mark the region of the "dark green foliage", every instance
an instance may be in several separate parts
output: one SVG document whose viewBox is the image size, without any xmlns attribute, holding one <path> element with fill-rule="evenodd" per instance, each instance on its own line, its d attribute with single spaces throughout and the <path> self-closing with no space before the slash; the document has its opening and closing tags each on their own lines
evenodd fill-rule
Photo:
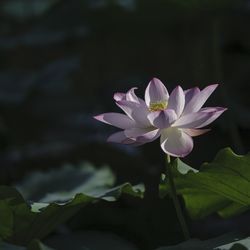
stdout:
<svg viewBox="0 0 250 250">
<path fill-rule="evenodd" d="M 4 217 L 4 224 L 0 228 L 0 237 L 5 240 L 22 245 L 27 245 L 32 240 L 37 238 L 40 239 L 45 237 L 59 225 L 66 221 L 78 212 L 82 207 L 97 201 L 108 198 L 112 198 L 113 201 L 117 199 L 123 192 L 133 196 L 141 197 L 141 190 L 134 188 L 129 184 L 124 184 L 122 185 L 105 192 L 106 193 L 100 194 L 99 198 L 82 194 L 78 194 L 70 200 L 62 204 L 52 203 L 49 204 L 45 203 L 34 203 L 30 206 L 20 195 L 14 188 L 4 186 L 0 187 L 0 199 L 3 205 L 0 208 L 5 212 L 1 215 Z"/>
<path fill-rule="evenodd" d="M 175 170 L 175 182 L 178 194 L 182 195 L 183 199 L 184 199 L 186 208 L 190 216 L 194 219 L 202 218 L 216 212 L 222 217 L 227 218 L 238 214 L 249 209 L 250 203 L 250 154 L 243 156 L 236 155 L 229 149 L 224 149 L 219 152 L 213 162 L 203 164 L 198 172 L 194 172 L 190 167 L 185 165 L 179 160 L 174 161 L 172 164 Z M 169 187 L 166 181 L 160 185 L 161 195 L 164 196 L 169 192 Z M 187 169 L 186 173 L 182 173 L 177 169 L 181 167 Z"/>
<path fill-rule="evenodd" d="M 47 173 L 35 173 L 29 176 L 23 183 L 18 185 L 18 189 L 24 194 L 25 198 L 13 187 L 0 186 L 0 237 L 5 243 L 1 242 L 2 250 L 25 250 L 24 246 L 29 250 L 49 249 L 36 239 L 43 239 L 48 245 L 58 249 L 69 249 L 70 241 L 75 241 L 74 247 L 81 247 L 87 249 L 99 250 L 103 247 L 111 249 L 110 245 L 127 250 L 141 248 L 150 250 L 160 245 L 176 244 L 182 240 L 181 234 L 172 203 L 167 195 L 169 191 L 167 176 L 163 176 L 163 180 L 160 186 L 160 194 L 163 199 L 156 199 L 152 204 L 152 200 L 142 199 L 144 195 L 143 185 L 132 186 L 128 183 L 113 187 L 115 180 L 114 176 L 108 167 L 104 167 L 97 170 L 89 164 L 83 164 L 76 168 L 72 166 L 64 167 L 57 171 L 51 171 Z M 199 171 L 190 167 L 178 159 L 172 162 L 173 172 L 178 194 L 183 197 L 186 210 L 192 219 L 197 219 L 203 218 L 216 212 L 223 218 L 231 217 L 248 210 L 250 203 L 249 189 L 250 169 L 250 154 L 243 156 L 236 155 L 229 149 L 224 149 L 219 152 L 214 161 L 203 164 Z M 235 237 L 230 236 L 224 241 L 192 241 L 183 243 L 183 246 L 202 246 L 207 243 L 215 247 L 235 241 Z M 66 225 L 70 233 L 50 235 L 62 224 Z M 243 243 L 248 244 L 249 239 L 245 239 Z M 231 245 L 224 249 L 238 247 Z M 163 249 L 179 249 L 177 245 L 176 248 L 160 248 Z M 240 234 L 237 238 L 242 238 L 245 236 Z M 37 202 L 29 202 L 30 198 Z"/>
</svg>

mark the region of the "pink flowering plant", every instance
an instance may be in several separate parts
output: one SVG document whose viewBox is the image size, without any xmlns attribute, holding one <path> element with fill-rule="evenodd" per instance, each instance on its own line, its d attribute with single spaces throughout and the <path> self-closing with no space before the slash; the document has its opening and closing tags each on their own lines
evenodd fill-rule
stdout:
<svg viewBox="0 0 250 250">
<path fill-rule="evenodd" d="M 114 172 L 107 166 L 95 168 L 91 163 L 82 163 L 46 171 L 34 171 L 12 186 L 0 185 L 0 250 L 41 248 L 42 244 L 39 240 L 44 238 L 55 249 L 84 249 L 141 249 L 145 250 L 176 249 L 211 249 L 220 249 L 237 248 L 240 243 L 248 245 L 248 238 L 242 239 L 248 232 L 247 224 L 249 220 L 250 202 L 250 153 L 239 155 L 228 148 L 219 151 L 211 162 L 203 163 L 198 169 L 188 165 L 178 158 L 187 156 L 193 149 L 193 137 L 204 134 L 209 130 L 207 126 L 221 115 L 227 109 L 220 107 L 202 107 L 218 85 L 211 85 L 201 90 L 197 87 L 185 90 L 178 86 L 169 92 L 161 81 L 155 78 L 150 81 L 145 91 L 145 98 L 141 99 L 135 93 L 136 88 L 132 88 L 126 93 L 115 93 L 114 98 L 116 103 L 123 111 L 119 113 L 105 113 L 94 117 L 100 121 L 118 127 L 119 131 L 109 136 L 108 141 L 133 146 L 138 146 L 159 139 L 161 148 L 160 152 L 166 159 L 165 170 L 157 167 L 157 162 L 152 165 L 139 156 L 127 159 L 115 149 L 107 150 L 99 145 L 94 153 L 101 152 L 98 156 L 110 157 L 117 162 L 117 167 L 113 165 L 118 177 L 117 186 Z M 133 181 L 132 185 L 128 180 L 123 183 L 125 171 L 132 171 L 129 177 Z M 225 232 L 229 233 L 222 242 L 216 237 Z M 196 239 L 173 246 L 171 245 L 191 237 Z M 66 231 L 61 234 L 57 230 L 62 224 Z M 209 241 L 207 235 L 217 236 Z M 125 168 L 132 163 L 136 165 L 129 169 Z M 77 238 L 77 246 L 70 242 Z M 237 233 L 227 231 L 237 228 Z M 138 179 L 146 184 L 137 183 Z M 115 151 L 117 159 L 112 157 Z M 241 240 L 235 242 L 236 237 Z M 171 199 L 175 209 L 171 205 Z M 53 243 L 54 238 L 57 242 Z"/>
<path fill-rule="evenodd" d="M 125 113 L 106 113 L 95 116 L 94 118 L 107 124 L 123 129 L 111 135 L 108 139 L 109 142 L 119 143 L 134 146 L 142 145 L 153 141 L 160 137 L 160 143 L 162 150 L 166 153 L 167 165 L 167 174 L 172 196 L 176 211 L 185 239 L 189 239 L 189 231 L 178 199 L 173 176 L 171 170 L 171 160 L 170 156 L 177 157 L 185 157 L 193 150 L 193 137 L 201 135 L 209 131 L 209 129 L 204 128 L 218 118 L 226 109 L 221 107 L 203 107 L 204 104 L 219 84 L 210 85 L 201 90 L 197 87 L 185 90 L 183 90 L 181 86 L 177 86 L 170 94 L 164 84 L 158 78 L 153 78 L 149 83 L 145 91 L 145 95 L 144 100 L 138 97 L 135 93 L 136 87 L 131 88 L 127 93 L 114 93 L 114 99 L 118 107 L 122 109 Z"/>
<path fill-rule="evenodd" d="M 153 141 L 160 137 L 160 144 L 163 151 L 167 154 L 176 157 L 184 157 L 192 151 L 193 147 L 193 137 L 201 135 L 209 131 L 209 129 L 204 129 L 204 127 L 210 124 L 222 114 L 227 109 L 220 107 L 208 107 L 202 108 L 205 102 L 217 87 L 216 83 L 201 90 L 197 87 L 185 90 L 178 86 L 172 91 L 170 95 L 167 89 L 159 79 L 153 78 L 148 85 L 145 91 L 145 101 L 135 95 L 135 88 L 131 88 L 127 93 L 114 93 L 114 99 L 117 105 L 123 110 L 125 114 L 117 113 L 106 113 L 96 116 L 95 119 L 122 129 L 122 131 L 112 134 L 108 139 L 109 142 L 119 143 L 137 146 Z"/>
</svg>

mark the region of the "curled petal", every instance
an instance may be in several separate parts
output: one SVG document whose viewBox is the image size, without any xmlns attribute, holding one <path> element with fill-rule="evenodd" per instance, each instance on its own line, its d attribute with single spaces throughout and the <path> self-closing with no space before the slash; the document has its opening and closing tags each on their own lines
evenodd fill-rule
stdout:
<svg viewBox="0 0 250 250">
<path fill-rule="evenodd" d="M 113 97 L 115 101 L 127 100 L 126 99 L 126 94 L 124 93 L 119 92 L 115 93 Z"/>
<path fill-rule="evenodd" d="M 187 104 L 184 109 L 183 114 L 192 113 L 199 111 L 203 105 L 209 97 L 214 91 L 217 88 L 218 84 L 214 84 L 208 86 L 201 91 L 196 93 Z"/>
<path fill-rule="evenodd" d="M 133 88 L 131 88 L 127 93 L 123 93 L 119 92 L 115 93 L 113 98 L 114 98 L 115 101 L 125 101 L 137 103 L 143 105 L 147 106 L 146 105 L 143 99 L 140 98 L 136 96 L 135 91 L 137 88 L 135 87 Z"/>
<path fill-rule="evenodd" d="M 149 113 L 148 118 L 152 125 L 156 127 L 161 129 L 169 127 L 177 118 L 177 116 L 174 110 L 170 109 L 168 109 L 161 111 L 157 111 Z"/>
<path fill-rule="evenodd" d="M 176 113 L 178 118 L 180 116 L 184 108 L 185 104 L 185 95 L 183 89 L 179 86 L 177 86 L 172 92 L 169 98 L 168 105 L 168 109 L 173 109 Z"/>
<path fill-rule="evenodd" d="M 166 102 L 168 101 L 169 95 L 167 90 L 165 86 L 159 79 L 155 78 L 153 78 L 148 85 L 145 92 L 145 102 L 149 108 L 151 103 Z"/>
<path fill-rule="evenodd" d="M 146 128 L 148 129 L 136 128 L 132 128 L 124 131 L 125 135 L 129 138 L 135 138 L 136 140 L 136 141 L 144 143 L 150 142 L 156 139 L 160 136 L 160 130 L 158 129 Z"/>
<path fill-rule="evenodd" d="M 147 117 L 147 116 L 149 112 L 148 107 L 147 109 L 146 105 L 142 105 L 134 102 L 124 101 L 119 101 L 115 103 L 132 119 L 142 127 L 148 127 L 151 125 Z"/>
<path fill-rule="evenodd" d="M 172 156 L 179 157 L 184 157 L 190 153 L 192 151 L 193 147 L 193 142 L 192 137 L 185 133 L 182 129 L 170 127 L 170 128 L 163 130 L 162 134 L 161 135 L 161 147 L 164 152 Z"/>
<path fill-rule="evenodd" d="M 126 100 L 129 101 L 134 102 L 139 104 L 139 100 L 135 93 L 134 94 L 135 89 L 138 89 L 135 87 L 133 88 L 131 88 L 126 94 Z"/>
<path fill-rule="evenodd" d="M 137 103 L 142 105 L 146 107 L 145 101 L 142 99 L 136 96 L 135 92 L 134 92 L 137 88 L 135 87 L 133 88 L 131 88 L 126 94 L 126 100 L 128 101 Z"/>
<path fill-rule="evenodd" d="M 95 119 L 105 123 L 119 128 L 124 129 L 130 128 L 135 126 L 135 121 L 131 119 L 127 116 L 123 114 L 117 113 L 103 113 L 105 114 L 101 114 L 94 117 Z"/>
<path fill-rule="evenodd" d="M 192 137 L 196 137 L 197 136 L 202 135 L 210 131 L 212 129 L 183 129 L 184 132 Z"/>
</svg>

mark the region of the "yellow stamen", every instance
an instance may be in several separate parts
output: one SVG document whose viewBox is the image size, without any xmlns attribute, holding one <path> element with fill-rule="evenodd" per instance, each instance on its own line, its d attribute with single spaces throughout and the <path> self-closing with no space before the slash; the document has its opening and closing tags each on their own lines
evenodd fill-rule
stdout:
<svg viewBox="0 0 250 250">
<path fill-rule="evenodd" d="M 160 102 L 150 103 L 150 105 L 149 109 L 152 113 L 154 111 L 158 111 L 165 110 L 167 107 L 168 103 L 165 101 Z"/>
</svg>

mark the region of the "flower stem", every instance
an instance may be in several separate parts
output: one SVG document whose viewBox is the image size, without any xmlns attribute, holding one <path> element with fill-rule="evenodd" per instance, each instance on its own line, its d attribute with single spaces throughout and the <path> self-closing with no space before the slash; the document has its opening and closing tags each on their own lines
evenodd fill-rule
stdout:
<svg viewBox="0 0 250 250">
<path fill-rule="evenodd" d="M 182 229 L 183 234 L 185 239 L 186 240 L 190 239 L 189 231 L 183 214 L 177 194 L 176 190 L 172 173 L 171 166 L 171 159 L 169 155 L 167 153 L 167 159 L 166 157 L 167 162 L 166 167 L 167 165 L 167 172 L 170 188 L 173 201 L 176 211 L 179 222 Z"/>
</svg>

